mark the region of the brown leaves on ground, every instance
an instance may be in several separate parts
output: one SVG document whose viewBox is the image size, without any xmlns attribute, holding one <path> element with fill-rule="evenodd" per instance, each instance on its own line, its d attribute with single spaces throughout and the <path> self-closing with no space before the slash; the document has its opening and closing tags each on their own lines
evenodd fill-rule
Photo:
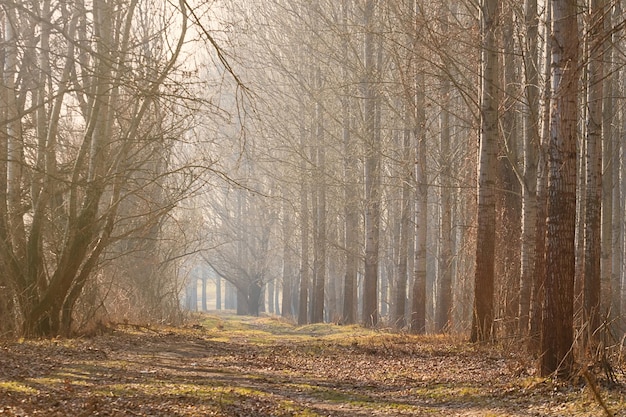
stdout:
<svg viewBox="0 0 626 417">
<path fill-rule="evenodd" d="M 522 356 L 491 347 L 472 345 L 449 337 L 415 336 L 370 331 L 354 326 L 316 325 L 296 327 L 275 318 L 240 318 L 213 315 L 204 317 L 196 325 L 183 328 L 147 328 L 120 326 L 109 334 L 87 339 L 4 342 L 0 354 L 0 415 L 15 416 L 408 416 L 435 415 L 458 416 L 606 416 L 582 381 L 561 385 L 533 376 L 533 363 Z M 624 369 L 617 369 L 621 384 L 610 387 L 598 385 L 610 411 L 625 417 Z"/>
</svg>

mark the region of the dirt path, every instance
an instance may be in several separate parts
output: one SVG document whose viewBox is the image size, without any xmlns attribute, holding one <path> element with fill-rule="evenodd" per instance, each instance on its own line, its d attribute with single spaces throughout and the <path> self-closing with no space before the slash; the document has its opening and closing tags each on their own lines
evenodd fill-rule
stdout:
<svg viewBox="0 0 626 417">
<path fill-rule="evenodd" d="M 357 327 L 321 325 L 298 328 L 274 319 L 239 319 L 211 316 L 200 325 L 183 329 L 125 327 L 110 334 L 88 339 L 30 342 L 5 344 L 0 359 L 0 415 L 17 416 L 325 416 L 566 416 L 601 416 L 605 414 L 582 384 L 558 385 L 532 376 L 532 366 L 518 357 L 444 338 L 408 336 L 369 332 Z M 626 391 L 623 386 L 601 390 L 615 416 L 626 416 L 623 408 Z"/>
</svg>

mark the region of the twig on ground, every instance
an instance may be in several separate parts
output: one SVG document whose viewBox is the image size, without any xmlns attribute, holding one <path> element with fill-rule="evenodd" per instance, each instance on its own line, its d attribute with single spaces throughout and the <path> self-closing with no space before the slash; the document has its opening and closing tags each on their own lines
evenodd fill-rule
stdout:
<svg viewBox="0 0 626 417">
<path fill-rule="evenodd" d="M 604 411 L 607 417 L 615 417 L 614 413 L 609 409 L 602 397 L 600 393 L 597 385 L 593 377 L 586 368 L 582 370 L 582 375 L 587 383 L 595 399 Z"/>
</svg>

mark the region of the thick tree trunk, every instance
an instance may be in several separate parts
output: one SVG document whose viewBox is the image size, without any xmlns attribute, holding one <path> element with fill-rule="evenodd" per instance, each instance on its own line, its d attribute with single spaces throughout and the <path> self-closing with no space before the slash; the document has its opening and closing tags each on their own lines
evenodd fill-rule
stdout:
<svg viewBox="0 0 626 417">
<path fill-rule="evenodd" d="M 237 300 L 238 302 L 237 292 L 238 292 L 235 286 L 229 281 L 225 281 L 225 309 L 230 310 L 237 310 Z"/>
<path fill-rule="evenodd" d="M 262 297 L 263 293 L 263 287 L 258 280 L 254 280 L 250 285 L 247 292 L 247 314 L 254 316 L 259 316 L 260 312 L 264 311 L 264 298 Z"/>
<path fill-rule="evenodd" d="M 494 0 L 483 0 L 482 7 L 482 29 L 483 43 L 482 47 L 483 63 L 483 74 L 481 100 L 481 125 L 478 198 L 476 266 L 475 276 L 474 307 L 471 335 L 470 340 L 474 342 L 490 340 L 492 336 L 493 318 L 495 250 L 495 233 L 496 207 L 495 190 L 498 137 L 498 103 L 497 72 L 498 56 L 495 41 L 495 31 L 498 21 L 498 2 Z"/>
<path fill-rule="evenodd" d="M 236 290 L 236 314 L 239 315 L 247 315 L 249 314 L 248 305 L 248 294 L 242 290 L 238 288 Z"/>
<path fill-rule="evenodd" d="M 541 340 L 541 375 L 546 376 L 556 372 L 560 376 L 569 377 L 573 369 L 573 358 L 572 349 L 574 332 L 573 327 L 574 278 L 575 272 L 576 186 L 576 168 L 577 117 L 579 70 L 578 56 L 579 52 L 577 12 L 577 2 L 573 0 L 551 0 L 552 10 L 552 105 L 550 137 L 548 149 L 548 195 L 547 218 L 546 275 L 544 287 L 544 303 Z"/>
</svg>

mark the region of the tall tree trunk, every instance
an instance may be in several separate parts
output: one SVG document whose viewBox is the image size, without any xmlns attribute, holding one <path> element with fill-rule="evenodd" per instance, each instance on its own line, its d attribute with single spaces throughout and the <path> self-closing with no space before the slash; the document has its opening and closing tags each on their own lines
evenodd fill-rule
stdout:
<svg viewBox="0 0 626 417">
<path fill-rule="evenodd" d="M 194 277 L 188 285 L 187 287 L 188 293 L 188 302 L 187 307 L 192 311 L 197 311 L 198 309 L 197 296 L 197 281 L 195 277 Z"/>
<path fill-rule="evenodd" d="M 605 11 L 604 0 L 590 0 L 590 18 L 588 34 L 589 50 L 588 75 L 588 86 L 587 90 L 588 98 L 586 150 L 586 187 L 585 210 L 584 267 L 583 301 L 584 309 L 584 319 L 590 335 L 594 333 L 600 324 L 600 304 L 601 282 L 600 270 L 601 252 L 601 223 L 602 189 L 602 124 L 603 116 L 602 112 L 603 96 L 603 63 L 604 55 L 603 46 L 606 41 L 603 36 Z"/>
<path fill-rule="evenodd" d="M 266 287 L 266 289 L 265 293 L 267 294 L 267 312 L 271 314 L 275 314 L 275 303 L 274 305 L 276 286 L 275 287 L 275 282 L 273 279 L 268 281 Z"/>
<path fill-rule="evenodd" d="M 308 305 L 310 276 L 309 253 L 309 206 L 308 202 L 309 186 L 306 163 L 303 156 L 300 166 L 301 173 L 300 186 L 300 225 L 301 241 L 300 245 L 301 253 L 299 301 L 298 324 L 302 325 L 308 323 Z M 304 126 L 302 124 L 300 133 L 301 141 L 300 145 L 301 155 L 306 155 L 306 135 Z"/>
<path fill-rule="evenodd" d="M 344 204 L 345 226 L 345 273 L 343 293 L 343 322 L 350 324 L 355 323 L 357 319 L 357 282 L 359 251 L 359 212 L 357 203 L 359 199 L 358 190 L 358 183 L 357 162 L 355 144 L 351 134 L 351 104 L 349 87 L 346 85 L 343 90 L 342 104 L 342 128 L 344 159 Z M 349 53 L 347 36 L 343 36 L 342 41 L 342 54 L 346 64 L 342 69 L 342 74 L 346 80 L 348 76 Z M 350 0 L 342 0 L 342 26 L 344 33 L 348 34 L 348 18 L 350 10 Z"/>
<path fill-rule="evenodd" d="M 415 214 L 416 231 L 415 242 L 416 247 L 414 264 L 415 272 L 412 294 L 411 321 L 411 332 L 422 334 L 426 332 L 426 290 L 427 260 L 428 190 L 426 146 L 425 124 L 426 120 L 425 111 L 424 76 L 419 71 L 415 78 L 415 127 L 416 153 L 415 176 L 416 193 Z"/>
<path fill-rule="evenodd" d="M 544 289 L 544 306 L 542 322 L 541 347 L 541 374 L 546 376 L 558 371 L 559 376 L 569 377 L 573 369 L 573 357 L 571 348 L 573 343 L 573 316 L 575 256 L 576 202 L 576 163 L 578 84 L 580 71 L 578 60 L 579 50 L 577 12 L 577 2 L 573 0 L 551 0 L 552 14 L 552 43 L 551 47 L 552 87 L 551 123 L 548 160 L 548 189 L 546 259 L 546 275 Z"/>
<path fill-rule="evenodd" d="M 237 290 L 231 282 L 225 280 L 225 309 L 232 310 L 237 308 Z"/>
<path fill-rule="evenodd" d="M 249 314 L 248 305 L 248 297 L 247 293 L 242 290 L 238 288 L 236 290 L 236 314 L 239 315 L 245 315 Z"/>
<path fill-rule="evenodd" d="M 620 331 L 626 334 L 626 272 L 623 267 L 626 260 L 626 222 L 623 221 L 626 216 L 626 144 L 624 140 L 616 140 L 615 152 L 616 156 L 616 161 L 614 169 L 617 183 L 614 189 L 613 212 L 613 218 L 615 223 L 615 227 L 613 235 L 613 241 L 615 242 L 614 251 L 613 268 L 615 272 L 616 287 L 618 308 L 615 314 L 620 318 L 616 321 L 616 325 Z M 622 107 L 621 112 L 620 138 L 626 131 L 626 116 Z M 617 94 L 622 98 L 626 93 L 626 87 L 622 82 L 617 89 Z M 622 16 L 621 2 L 616 2 L 615 16 Z M 620 79 L 626 78 L 626 68 L 621 67 L 617 74 Z"/>
<path fill-rule="evenodd" d="M 439 212 L 439 244 L 436 292 L 435 327 L 437 332 L 444 332 L 451 323 L 452 299 L 452 276 L 453 272 L 452 263 L 453 238 L 452 217 L 452 165 L 451 144 L 450 107 L 451 83 L 449 70 L 445 68 L 440 76 L 440 99 L 441 103 L 439 120 L 440 134 L 440 184 L 439 195 L 440 201 Z M 441 19 L 441 33 L 447 33 L 449 29 L 450 2 L 443 2 L 444 6 L 440 9 Z"/>
<path fill-rule="evenodd" d="M 394 324 L 397 328 L 403 328 L 406 324 L 405 314 L 407 293 L 408 276 L 409 234 L 412 234 L 414 229 L 411 225 L 410 218 L 411 214 L 410 203 L 413 199 L 410 190 L 410 182 L 412 175 L 414 160 L 413 150 L 411 146 L 411 131 L 407 126 L 403 133 L 402 153 L 404 158 L 402 162 L 402 190 L 400 220 L 400 234 L 398 252 L 398 273 L 395 291 L 395 299 L 393 303 L 392 319 Z M 409 112 L 410 106 L 405 106 L 405 119 L 407 123 L 412 119 Z"/>
<path fill-rule="evenodd" d="M 622 220 L 619 225 L 621 239 L 619 248 L 621 248 L 620 257 L 614 261 L 619 263 L 621 273 L 619 278 L 620 284 L 620 312 L 619 316 L 622 318 L 620 322 L 622 332 L 626 332 L 626 271 L 624 271 L 622 267 L 626 261 L 626 225 Z M 620 146 L 618 150 L 621 157 L 621 161 L 619 169 L 620 186 L 620 192 L 623 198 L 619 203 L 621 219 L 623 219 L 626 214 L 626 144 L 624 141 L 620 141 Z M 626 130 L 626 117 L 624 120 L 624 127 Z"/>
<path fill-rule="evenodd" d="M 500 317 L 498 330 L 509 337 L 517 331 L 517 321 L 519 306 L 520 284 L 520 247 L 517 243 L 521 241 L 521 220 L 522 216 L 520 196 L 522 192 L 518 167 L 520 161 L 521 139 L 519 121 L 520 107 L 518 103 L 519 67 L 518 53 L 514 52 L 516 48 L 515 35 L 515 17 L 511 7 L 506 7 L 500 14 L 501 23 L 499 30 L 503 52 L 500 63 L 503 94 L 501 106 L 503 110 L 500 119 L 503 146 L 499 146 L 499 154 L 505 154 L 507 158 L 499 158 L 496 188 L 497 192 L 496 221 L 496 245 L 499 249 L 495 267 L 495 274 L 499 297 L 497 298 L 498 311 L 496 315 Z"/>
<path fill-rule="evenodd" d="M 9 277 L 9 269 L 12 276 L 19 277 L 15 262 L 11 263 L 7 262 L 9 256 L 10 250 L 7 244 L 10 238 L 9 232 L 7 204 L 8 198 L 8 184 L 7 180 L 8 164 L 8 146 L 9 140 L 7 123 L 0 123 L 0 243 L 2 250 L 0 250 L 0 261 L 5 271 L 0 277 L 0 285 L 6 288 L 0 296 L 0 311 L 3 317 L 10 317 L 10 312 L 14 311 L 15 306 L 13 294 L 18 293 L 19 289 L 11 281 Z M 0 48 L 0 62 L 4 63 L 0 68 L 0 121 L 10 120 L 9 112 L 15 110 L 8 107 L 8 102 L 11 91 L 7 88 L 6 83 L 7 74 L 5 74 L 6 54 L 5 48 Z M 16 330 L 18 324 L 13 320 L 6 320 L 0 329 L 5 330 Z M 7 44 L 6 49 L 8 46 L 6 33 L 0 33 L 0 37 Z M 6 17 L 0 12 L 0 21 L 5 21 Z"/>
<path fill-rule="evenodd" d="M 520 335 L 525 336 L 529 330 L 529 322 L 531 293 L 533 277 L 532 273 L 536 251 L 537 197 L 537 167 L 538 149 L 540 145 L 539 126 L 538 43 L 538 15 L 537 0 L 526 0 L 524 13 L 525 21 L 526 39 L 524 51 L 524 64 L 526 111 L 523 119 L 524 129 L 523 148 L 524 168 L 521 187 L 522 193 L 522 224 L 520 268 L 519 324 L 518 329 Z"/>
<path fill-rule="evenodd" d="M 602 205 L 601 209 L 602 229 L 601 233 L 602 245 L 601 272 L 602 292 L 608 295 L 602 305 L 602 310 L 609 313 L 609 321 L 613 323 L 618 316 L 620 302 L 619 293 L 619 268 L 614 270 L 614 260 L 619 246 L 612 235 L 617 231 L 614 224 L 616 218 L 621 218 L 613 215 L 615 195 L 620 193 L 615 185 L 619 184 L 618 171 L 614 167 L 619 166 L 616 149 L 615 129 L 613 125 L 615 113 L 615 91 L 617 87 L 617 66 L 612 64 L 617 56 L 614 46 L 619 34 L 612 31 L 613 21 L 618 21 L 621 10 L 618 1 L 612 11 L 608 11 L 604 23 L 604 32 L 609 34 L 611 41 L 604 48 L 604 66 L 603 97 L 602 148 Z M 611 6 L 605 6 L 610 10 Z"/>
<path fill-rule="evenodd" d="M 293 243 L 292 237 L 294 228 L 291 211 L 289 209 L 289 202 L 283 187 L 282 206 L 282 225 L 283 249 L 282 254 L 283 258 L 282 279 L 281 315 L 287 318 L 291 318 L 295 316 L 294 305 L 295 292 L 294 291 L 294 278 L 295 274 L 294 255 L 292 247 Z"/>
<path fill-rule="evenodd" d="M 3 279 L 7 280 L 12 291 L 5 291 L 7 299 L 13 298 L 22 310 L 26 310 L 36 303 L 39 296 L 39 287 L 32 280 L 32 272 L 41 262 L 37 262 L 29 268 L 24 268 L 23 263 L 27 259 L 23 219 L 24 211 L 21 199 L 22 164 L 24 159 L 21 127 L 20 123 L 17 84 L 19 80 L 18 61 L 19 28 L 15 8 L 10 7 L 0 13 L 0 22 L 3 32 L 0 36 L 3 44 L 0 50 L 0 73 L 2 77 L 0 81 L 0 157 L 1 176 L 0 191 L 0 215 L 0 246 L 1 262 L 3 269 Z M 12 305 L 11 300 L 6 305 Z"/>
<path fill-rule="evenodd" d="M 537 165 L 537 214 L 535 242 L 535 256 L 532 268 L 533 279 L 532 283 L 529 340 L 528 347 L 531 352 L 538 353 L 540 348 L 541 326 L 543 314 L 544 288 L 546 273 L 546 238 L 548 165 L 547 160 L 548 156 L 547 147 L 550 139 L 551 81 L 551 44 L 548 40 L 550 36 L 552 15 L 551 8 L 547 6 L 546 15 L 546 22 L 544 38 L 544 63 L 543 72 L 544 76 L 540 120 L 541 126 Z"/>
<path fill-rule="evenodd" d="M 323 112 L 322 106 L 318 98 L 315 105 L 315 137 L 316 145 L 314 148 L 316 153 L 315 182 L 315 208 L 314 212 L 315 220 L 315 232 L 314 285 L 312 297 L 313 301 L 312 305 L 311 318 L 311 323 L 319 323 L 324 321 L 325 290 L 326 280 L 326 231 L 327 227 L 326 222 L 326 208 L 325 163 L 325 147 L 323 141 L 324 137 Z M 316 81 L 319 91 L 322 87 L 321 78 L 321 73 L 318 68 L 316 76 Z"/>
<path fill-rule="evenodd" d="M 220 276 L 216 275 L 214 279 L 215 279 L 216 292 L 216 298 L 215 309 L 219 311 L 220 310 L 222 310 L 222 280 Z"/>
<path fill-rule="evenodd" d="M 413 86 L 413 92 L 414 122 L 413 131 L 415 151 L 415 202 L 414 211 L 415 233 L 414 242 L 415 246 L 413 267 L 414 271 L 412 294 L 411 317 L 410 329 L 412 333 L 423 334 L 426 330 L 426 293 L 427 259 L 428 189 L 426 143 L 426 111 L 425 80 L 424 71 L 418 66 L 417 47 L 421 39 L 420 33 L 422 28 L 420 19 L 423 15 L 423 5 L 421 0 L 410 0 L 414 24 L 414 33 L 412 39 L 414 53 L 412 78 Z"/>
<path fill-rule="evenodd" d="M 616 247 L 619 253 L 614 260 L 614 269 L 618 271 L 616 279 L 618 283 L 617 289 L 619 300 L 619 308 L 616 314 L 621 318 L 616 322 L 622 332 L 626 333 L 626 271 L 623 270 L 622 266 L 626 260 L 626 226 L 623 221 L 626 214 L 626 145 L 622 140 L 617 147 L 617 152 L 620 156 L 620 161 L 617 167 L 619 180 L 619 193 L 616 192 L 616 198 L 621 195 L 622 199 L 614 201 L 614 217 L 618 224 L 617 229 L 619 232 L 615 234 L 614 240 L 619 239 L 619 243 Z"/>
<path fill-rule="evenodd" d="M 264 311 L 264 299 L 263 292 L 264 288 L 258 279 L 252 281 L 247 289 L 246 298 L 247 310 L 247 314 L 254 316 L 259 316 L 259 313 Z"/>
<path fill-rule="evenodd" d="M 357 320 L 357 282 L 359 251 L 359 217 L 357 205 L 358 196 L 357 191 L 357 183 L 356 162 L 349 135 L 348 128 L 344 128 L 344 147 L 352 150 L 346 154 L 345 176 L 346 180 L 344 191 L 345 204 L 344 208 L 345 218 L 345 248 L 346 248 L 343 308 L 343 319 L 345 323 L 355 323 Z"/>
<path fill-rule="evenodd" d="M 245 214 L 245 204 L 243 194 L 245 190 L 239 190 L 236 197 L 237 201 L 236 216 L 239 223 L 237 230 L 237 260 L 239 265 L 248 265 L 248 260 L 246 256 L 247 251 L 244 250 L 245 245 L 244 240 L 247 236 L 244 236 L 244 228 L 242 224 L 244 218 L 248 218 Z M 249 308 L 248 301 L 249 295 L 248 288 L 241 288 L 237 285 L 236 301 L 236 311 L 237 315 L 245 315 L 249 314 Z"/>
<path fill-rule="evenodd" d="M 626 331 L 622 324 L 624 322 L 623 305 L 626 301 L 626 297 L 621 293 L 624 289 L 622 282 L 622 267 L 624 260 L 624 240 L 623 219 L 624 219 L 623 202 L 626 196 L 623 192 L 623 188 L 624 180 L 621 175 L 622 171 L 621 167 L 623 162 L 622 158 L 624 145 L 622 141 L 616 139 L 612 148 L 611 165 L 610 167 L 614 181 L 614 185 L 612 189 L 612 210 L 611 224 L 612 228 L 611 257 L 611 267 L 612 271 L 611 288 L 611 316 L 614 320 L 613 328 L 616 330 L 616 334 Z M 616 74 L 621 76 L 621 71 L 617 70 Z M 618 87 L 615 92 L 620 92 Z"/>
<path fill-rule="evenodd" d="M 480 151 L 477 220 L 477 239 L 473 321 L 470 340 L 474 342 L 492 339 L 493 315 L 495 241 L 495 233 L 496 207 L 495 190 L 498 137 L 498 99 L 497 78 L 498 58 L 495 33 L 498 21 L 499 9 L 497 0 L 483 0 L 481 7 L 482 56 L 483 67 L 482 76 Z"/>
<path fill-rule="evenodd" d="M 366 234 L 365 245 L 365 267 L 362 320 L 366 326 L 375 326 L 378 321 L 378 279 L 380 232 L 380 201 L 381 197 L 380 190 L 380 148 L 379 135 L 376 131 L 376 92 L 374 84 L 375 67 L 373 33 L 373 23 L 376 0 L 366 0 L 364 12 L 364 26 L 365 30 L 364 49 L 364 62 L 365 70 L 363 86 L 364 90 L 364 108 L 366 149 L 365 174 L 365 230 Z"/>
<path fill-rule="evenodd" d="M 208 310 L 207 303 L 207 281 L 208 277 L 203 273 L 203 276 L 201 280 L 202 282 L 202 311 L 206 311 Z"/>
</svg>

